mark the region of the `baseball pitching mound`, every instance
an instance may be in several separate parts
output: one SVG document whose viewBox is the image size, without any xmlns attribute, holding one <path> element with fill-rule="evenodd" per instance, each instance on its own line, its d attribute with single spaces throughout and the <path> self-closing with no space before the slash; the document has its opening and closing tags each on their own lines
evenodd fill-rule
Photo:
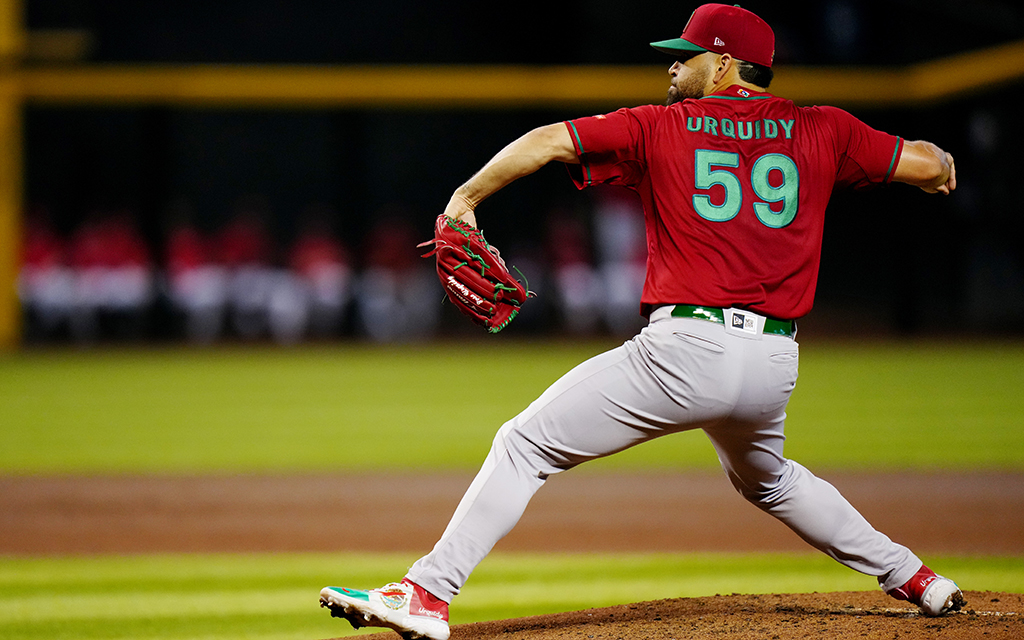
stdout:
<svg viewBox="0 0 1024 640">
<path fill-rule="evenodd" d="M 698 637 L 719 640 L 779 640 L 815 638 L 838 640 L 892 639 L 907 640 L 942 638 L 950 640 L 995 640 L 1024 638 L 1024 594 L 966 591 L 967 606 L 964 610 L 941 618 L 922 616 L 917 608 L 892 599 L 879 592 L 848 592 L 801 594 L 735 595 L 663 600 L 591 610 L 500 621 L 453 625 L 451 640 L 564 640 L 576 638 L 592 640 L 680 640 Z M 394 640 L 398 635 L 389 632 L 362 636 L 368 640 Z"/>
</svg>

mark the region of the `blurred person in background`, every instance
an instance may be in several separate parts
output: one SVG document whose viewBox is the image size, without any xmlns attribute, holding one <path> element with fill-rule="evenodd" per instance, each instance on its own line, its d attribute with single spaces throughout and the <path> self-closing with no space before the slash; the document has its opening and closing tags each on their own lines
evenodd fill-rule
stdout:
<svg viewBox="0 0 1024 640">
<path fill-rule="evenodd" d="M 375 217 L 377 221 L 365 237 L 363 249 L 364 263 L 357 287 L 359 327 L 374 341 L 385 342 L 424 338 L 434 334 L 440 318 L 440 308 L 436 286 L 437 279 L 432 266 L 421 260 L 416 246 L 420 239 L 404 211 L 392 207 Z"/>
<path fill-rule="evenodd" d="M 227 302 L 227 279 L 224 267 L 217 261 L 216 252 L 211 239 L 194 224 L 192 215 L 186 204 L 178 204 L 170 214 L 170 223 L 166 239 L 166 277 L 167 295 L 175 311 L 184 317 L 184 333 L 189 341 L 201 344 L 210 344 L 222 336 Z"/>
<path fill-rule="evenodd" d="M 339 335 L 344 315 L 352 296 L 353 274 L 350 252 L 332 228 L 332 221 L 337 214 L 324 205 L 313 205 L 304 212 L 299 230 L 289 250 L 288 263 L 289 278 L 282 282 L 271 304 L 271 324 L 279 341 L 295 341 L 302 337 L 325 338 Z"/>
<path fill-rule="evenodd" d="M 69 321 L 72 337 L 82 343 L 93 342 L 108 333 L 113 337 L 138 339 L 144 335 L 146 316 L 153 301 L 155 292 L 154 268 L 148 246 L 138 229 L 134 213 L 126 208 L 112 211 L 96 210 L 90 213 L 72 237 L 70 247 L 70 264 L 74 271 L 75 289 L 74 310 Z"/>
<path fill-rule="evenodd" d="M 526 288 L 535 295 L 530 305 L 523 305 L 512 326 L 517 334 L 533 333 L 538 334 L 550 332 L 554 320 L 551 316 L 556 307 L 547 292 L 554 286 L 549 283 L 551 279 L 550 262 L 547 255 L 544 238 L 517 237 L 507 247 L 507 251 L 502 250 L 502 257 L 517 275 Z"/>
<path fill-rule="evenodd" d="M 18 293 L 25 312 L 27 333 L 29 338 L 48 339 L 66 327 L 74 307 L 75 295 L 75 282 L 74 273 L 67 263 L 67 242 L 53 226 L 49 210 L 41 206 L 36 206 L 29 209 L 26 215 L 21 251 L 21 264 L 18 279 Z"/>
<path fill-rule="evenodd" d="M 642 206 L 634 194 L 618 189 L 599 186 L 595 188 L 594 223 L 602 303 L 601 308 L 604 322 L 608 330 L 616 335 L 633 335 L 643 327 L 644 320 L 639 311 L 638 304 L 643 288 L 646 272 L 647 253 L 645 224 Z"/>
<path fill-rule="evenodd" d="M 231 328 L 237 336 L 245 340 L 253 340 L 265 336 L 268 329 L 268 311 L 271 294 L 277 276 L 272 263 L 275 247 L 266 225 L 270 217 L 268 206 L 261 197 L 249 196 L 239 199 L 231 218 L 216 235 L 216 249 L 219 260 L 226 272 L 228 309 Z"/>
<path fill-rule="evenodd" d="M 571 212 L 558 207 L 551 212 L 547 221 L 547 253 L 556 293 L 556 303 L 561 324 L 569 333 L 577 335 L 594 333 L 598 328 L 602 312 L 600 308 L 604 303 L 600 281 L 593 265 L 589 230 L 582 220 Z"/>
</svg>

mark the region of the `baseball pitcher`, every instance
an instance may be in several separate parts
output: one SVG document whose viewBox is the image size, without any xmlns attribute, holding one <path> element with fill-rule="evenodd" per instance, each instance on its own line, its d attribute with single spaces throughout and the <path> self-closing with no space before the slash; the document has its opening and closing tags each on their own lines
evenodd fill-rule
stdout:
<svg viewBox="0 0 1024 640">
<path fill-rule="evenodd" d="M 477 207 L 490 195 L 552 161 L 565 163 L 576 186 L 617 185 L 637 192 L 644 206 L 649 257 L 640 308 L 650 323 L 630 341 L 575 367 L 499 430 L 488 456 L 436 546 L 410 569 L 402 581 L 367 590 L 326 587 L 320 603 L 356 626 L 387 626 L 408 638 L 448 639 L 448 605 L 496 542 L 513 528 L 533 495 L 550 477 L 583 463 L 668 434 L 700 428 L 712 442 L 728 478 L 742 496 L 792 529 L 803 540 L 850 568 L 877 578 L 882 590 L 935 616 L 963 607 L 963 595 L 953 582 L 932 572 L 910 551 L 873 528 L 835 488 L 783 454 L 785 410 L 797 378 L 796 320 L 811 310 L 816 286 L 826 206 L 834 188 L 868 188 L 896 181 L 947 195 L 956 187 L 953 157 L 930 142 L 908 140 L 875 130 L 844 111 L 830 107 L 800 107 L 767 91 L 773 75 L 774 33 L 757 15 L 736 6 L 705 4 L 694 11 L 680 37 L 651 44 L 673 58 L 667 104 L 643 106 L 541 127 L 510 143 L 453 194 L 443 215 L 475 229 Z"/>
</svg>

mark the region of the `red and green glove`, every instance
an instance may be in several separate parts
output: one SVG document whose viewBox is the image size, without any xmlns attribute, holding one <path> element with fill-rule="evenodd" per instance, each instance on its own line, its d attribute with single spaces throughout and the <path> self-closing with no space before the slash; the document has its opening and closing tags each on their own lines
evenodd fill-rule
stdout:
<svg viewBox="0 0 1024 640">
<path fill-rule="evenodd" d="M 424 257 L 435 257 L 438 277 L 450 301 L 476 324 L 483 326 L 491 333 L 496 333 L 506 327 L 519 312 L 523 303 L 533 295 L 509 271 L 497 248 L 487 242 L 479 229 L 442 213 L 435 222 L 435 239 L 422 243 L 418 247 L 434 246 Z"/>
</svg>

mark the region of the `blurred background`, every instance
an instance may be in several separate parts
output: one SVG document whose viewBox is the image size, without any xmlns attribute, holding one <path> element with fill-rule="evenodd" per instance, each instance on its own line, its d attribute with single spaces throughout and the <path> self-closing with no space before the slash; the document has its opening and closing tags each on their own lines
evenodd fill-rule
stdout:
<svg viewBox="0 0 1024 640">
<path fill-rule="evenodd" d="M 452 190 L 508 142 L 534 126 L 664 99 L 669 61 L 646 43 L 677 36 L 696 3 L 580 1 L 518 3 L 288 0 L 138 2 L 126 0 L 4 0 L 0 83 L 5 135 L 9 206 L 3 236 L 17 267 L 2 287 L 17 286 L 16 313 L 6 324 L 9 344 L 50 345 L 144 342 L 302 342 L 347 339 L 395 342 L 479 332 L 442 300 L 430 261 L 420 259 L 415 244 L 427 239 Z M 1024 95 L 1024 6 L 1012 0 L 824 0 L 815 2 L 745 2 L 773 26 L 777 37 L 775 93 L 802 103 L 836 103 L 882 131 L 936 142 L 957 157 L 958 191 L 943 199 L 898 184 L 878 191 L 836 194 L 830 207 L 816 307 L 800 330 L 897 336 L 1024 334 L 1024 206 L 1012 187 L 1022 168 L 1021 99 Z M 481 226 L 539 294 L 507 331 L 524 335 L 630 335 L 641 325 L 638 304 L 645 254 L 641 214 L 636 199 L 618 190 L 575 190 L 561 166 L 550 166 L 492 198 L 480 210 Z"/>
</svg>

